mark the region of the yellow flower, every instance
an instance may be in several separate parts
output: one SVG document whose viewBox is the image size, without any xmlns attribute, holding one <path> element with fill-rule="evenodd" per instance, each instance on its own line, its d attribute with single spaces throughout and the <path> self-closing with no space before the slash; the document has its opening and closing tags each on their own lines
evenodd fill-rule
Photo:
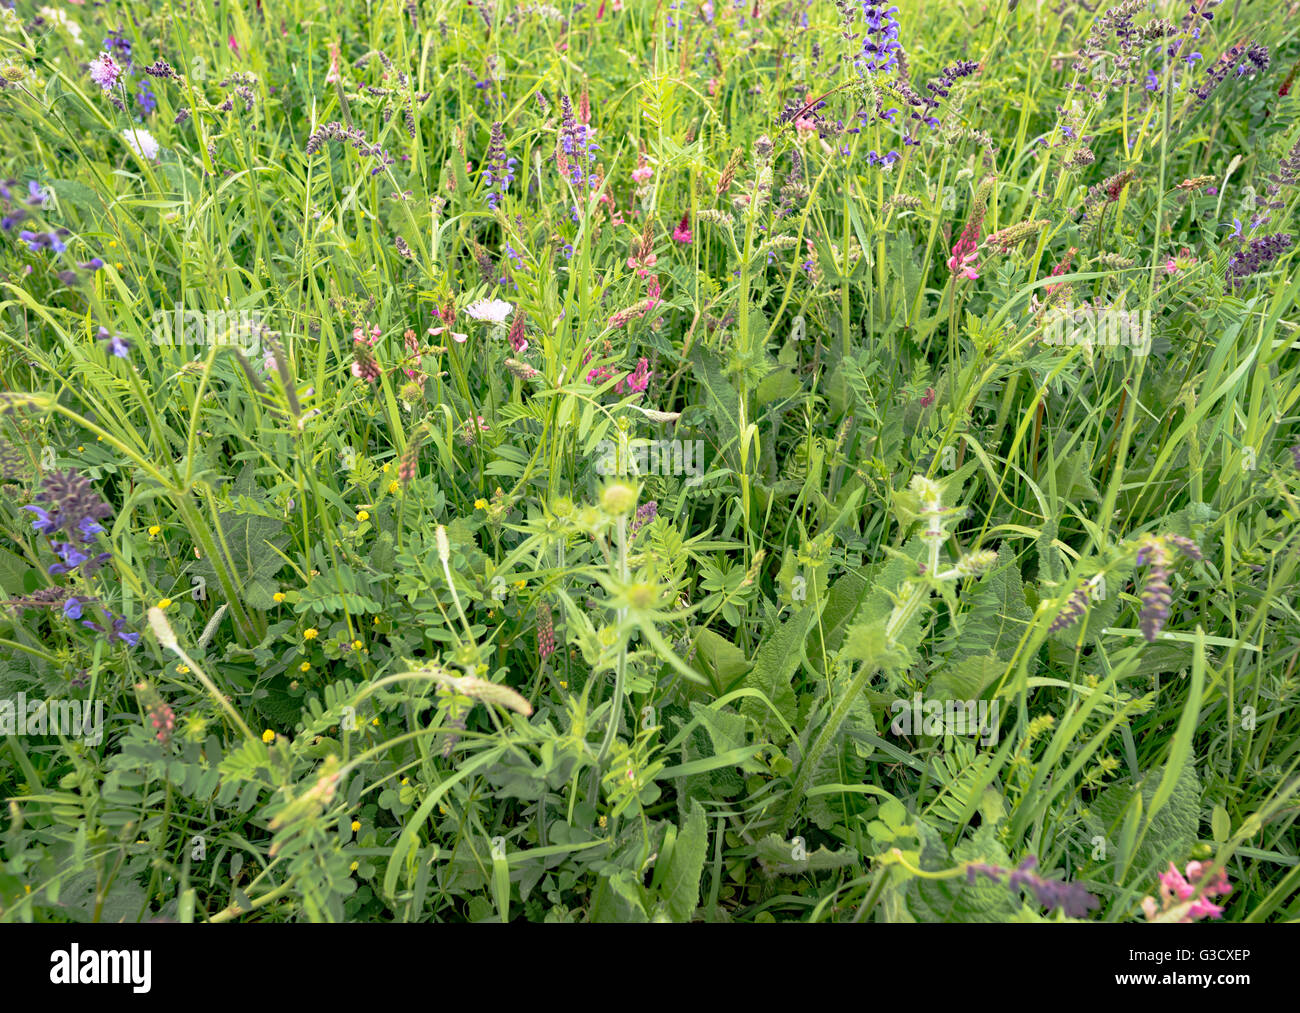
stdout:
<svg viewBox="0 0 1300 1013">
<path fill-rule="evenodd" d="M 372 725 L 377 727 L 380 723 L 378 717 L 376 717 L 372 719 Z"/>
<path fill-rule="evenodd" d="M 157 606 L 160 610 L 164 610 L 172 604 L 172 600 L 169 598 L 164 598 L 158 601 Z"/>
<path fill-rule="evenodd" d="M 176 670 L 178 674 L 187 674 L 190 672 L 190 668 L 184 664 L 178 665 Z"/>
<path fill-rule="evenodd" d="M 282 603 L 285 599 L 285 594 L 281 592 L 277 592 L 273 594 L 273 601 L 277 603 Z"/>
<path fill-rule="evenodd" d="M 304 639 L 309 640 L 316 639 L 318 636 L 318 630 L 315 628 L 309 628 L 304 631 L 303 635 Z"/>
<path fill-rule="evenodd" d="M 396 495 L 400 490 L 400 483 L 395 480 L 389 483 L 388 490 L 389 494 Z"/>
<path fill-rule="evenodd" d="M 567 680 L 562 680 L 558 683 L 562 689 L 567 689 L 568 685 Z"/>
<path fill-rule="evenodd" d="M 363 522 L 368 520 L 370 515 L 366 510 L 362 510 L 357 513 L 356 518 L 358 522 Z"/>
<path fill-rule="evenodd" d="M 521 590 L 526 587 L 526 580 L 521 580 L 514 583 L 514 587 Z"/>
<path fill-rule="evenodd" d="M 403 777 L 400 782 L 401 785 L 406 786 L 409 782 L 409 777 Z"/>
<path fill-rule="evenodd" d="M 475 501 L 474 506 L 476 510 L 487 510 L 489 507 L 489 503 L 484 499 L 480 498 Z"/>
<path fill-rule="evenodd" d="M 390 464 L 391 463 L 387 462 L 382 465 L 381 472 L 387 473 L 390 469 Z"/>
<path fill-rule="evenodd" d="M 602 814 L 599 818 L 598 823 L 601 828 L 605 828 L 607 824 L 607 817 Z"/>
<path fill-rule="evenodd" d="M 110 240 L 108 244 L 110 248 L 115 248 L 119 245 L 116 240 Z"/>
<path fill-rule="evenodd" d="M 311 667 L 309 662 L 304 661 L 299 667 L 300 671 L 304 672 L 310 671 Z"/>
<path fill-rule="evenodd" d="M 153 525 L 148 528 L 148 533 L 151 538 L 157 536 L 161 531 L 161 527 L 158 525 Z"/>
<path fill-rule="evenodd" d="M 272 730 L 268 729 L 263 732 L 262 737 L 263 742 L 269 744 L 275 741 L 276 733 Z"/>
<path fill-rule="evenodd" d="M 361 824 L 358 820 L 353 820 L 351 824 L 351 830 L 355 833 L 361 830 Z"/>
<path fill-rule="evenodd" d="M 358 870 L 359 866 L 358 862 L 353 861 L 350 866 L 350 871 L 354 872 Z"/>
<path fill-rule="evenodd" d="M 357 639 L 352 642 L 352 646 L 354 650 L 361 650 L 364 645 L 360 639 Z"/>
<path fill-rule="evenodd" d="M 84 452 L 84 446 L 78 446 L 77 451 L 78 452 Z"/>
</svg>

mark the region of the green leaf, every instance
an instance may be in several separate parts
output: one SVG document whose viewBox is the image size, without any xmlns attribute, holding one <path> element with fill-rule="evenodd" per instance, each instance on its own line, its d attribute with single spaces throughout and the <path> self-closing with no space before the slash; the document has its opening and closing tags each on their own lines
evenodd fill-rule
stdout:
<svg viewBox="0 0 1300 1013">
<path fill-rule="evenodd" d="M 803 658 L 805 640 L 809 627 L 816 617 L 816 607 L 810 604 L 803 608 L 778 628 L 761 646 L 755 658 L 754 666 L 745 681 L 745 687 L 761 691 L 788 722 L 793 722 L 797 713 L 797 703 L 791 684 L 792 678 Z M 762 704 L 755 700 L 747 699 L 741 705 L 741 712 L 757 721 L 767 735 L 780 736 L 780 726 Z"/>
<path fill-rule="evenodd" d="M 643 923 L 649 920 L 640 897 L 640 892 L 630 870 L 621 870 L 614 874 L 601 877 L 594 893 L 589 919 L 592 923 Z"/>
<path fill-rule="evenodd" d="M 990 654 L 1009 657 L 1019 642 L 1032 618 L 1032 614 L 1025 601 L 1022 581 L 1014 552 L 1005 541 L 999 549 L 997 563 L 964 598 L 970 601 L 970 608 L 957 617 L 955 627 L 940 647 L 941 652 L 954 661 L 973 656 Z"/>
<path fill-rule="evenodd" d="M 800 852 L 795 849 L 803 843 L 801 838 L 786 842 L 778 833 L 771 833 L 759 841 L 757 847 L 757 859 L 769 875 L 796 875 L 805 873 L 826 871 L 856 866 L 860 860 L 858 853 L 852 847 L 832 851 L 823 846 L 811 851 Z M 797 853 L 803 857 L 795 857 Z"/>
<path fill-rule="evenodd" d="M 1137 874 L 1150 874 L 1172 860 L 1181 859 L 1196 843 L 1199 828 L 1201 784 L 1192 764 L 1187 764 L 1182 769 L 1165 804 L 1155 814 L 1128 866 Z M 1086 820 L 1089 837 L 1100 836 L 1111 842 L 1116 842 L 1126 812 L 1136 792 L 1132 785 L 1113 785 L 1102 791 L 1093 802 Z M 1148 812 L 1164 771 L 1160 768 L 1147 773 L 1142 782 L 1141 790 L 1142 812 Z"/>
<path fill-rule="evenodd" d="M 831 585 L 820 621 L 809 631 L 805 648 L 810 665 L 819 673 L 825 674 L 825 656 L 832 654 L 840 648 L 849 624 L 861 606 L 870 585 L 866 576 L 847 572 Z"/>
<path fill-rule="evenodd" d="M 704 808 L 698 800 L 692 800 L 690 813 L 677 836 L 662 892 L 672 919 L 678 922 L 689 922 L 699 902 L 700 884 L 707 853 L 707 828 Z"/>
</svg>

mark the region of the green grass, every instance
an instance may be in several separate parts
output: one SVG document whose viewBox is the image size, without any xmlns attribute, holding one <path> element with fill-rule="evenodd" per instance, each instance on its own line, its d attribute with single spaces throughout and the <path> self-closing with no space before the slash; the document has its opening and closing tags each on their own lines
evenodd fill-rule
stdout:
<svg viewBox="0 0 1300 1013">
<path fill-rule="evenodd" d="M 905 66 L 860 76 L 861 4 L 847 42 L 834 3 L 565 5 L 289 2 L 75 6 L 0 10 L 0 179 L 11 179 L 0 248 L 0 797 L 0 920 L 521 921 L 1128 921 L 1202 916 L 1161 902 L 1159 875 L 1197 860 L 1228 877 L 1224 921 L 1288 921 L 1300 915 L 1300 616 L 1296 615 L 1300 478 L 1300 271 L 1289 238 L 1300 188 L 1297 24 L 1280 2 L 1221 3 L 1190 38 L 1186 3 L 1133 4 L 1134 46 L 1083 4 L 898 3 Z M 109 506 L 70 572 L 49 572 L 71 550 L 39 521 L 72 470 Z M 18 697 L 103 706 L 102 741 L 5 715 Z M 1071 885 L 1067 907 L 1005 880 L 1024 863 Z M 120 79 L 105 92 L 86 69 L 118 27 Z M 564 98 L 598 145 L 591 162 L 565 149 Z M 514 177 L 488 201 L 493 122 Z M 993 717 L 980 729 L 930 719 L 952 700 Z M 962 58 L 981 62 L 934 92 L 925 83 Z M 468 312 L 491 298 L 509 304 L 501 325 Z M 160 151 L 133 152 L 126 130 L 147 129 Z M 957 269 L 969 227 L 973 279 Z"/>
</svg>

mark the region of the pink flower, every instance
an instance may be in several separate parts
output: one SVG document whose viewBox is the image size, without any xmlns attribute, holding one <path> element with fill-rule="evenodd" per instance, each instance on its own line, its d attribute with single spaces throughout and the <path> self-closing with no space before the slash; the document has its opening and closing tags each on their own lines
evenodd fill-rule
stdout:
<svg viewBox="0 0 1300 1013">
<path fill-rule="evenodd" d="M 673 232 L 672 237 L 676 242 L 688 245 L 692 242 L 692 235 L 690 227 L 690 222 L 689 211 L 687 211 Z"/>
<path fill-rule="evenodd" d="M 975 280 L 980 276 L 972 265 L 978 258 L 978 248 L 974 239 L 964 234 L 953 249 L 952 254 L 947 263 L 949 270 L 955 273 L 959 273 L 968 280 Z"/>
<path fill-rule="evenodd" d="M 657 262 L 657 255 L 652 252 L 640 258 L 634 257 L 629 257 L 627 261 L 627 266 L 631 269 L 635 269 L 639 277 L 644 277 L 649 274 L 649 269 L 654 267 Z"/>
<path fill-rule="evenodd" d="M 622 389 L 625 383 L 628 392 L 642 392 L 647 391 L 651 375 L 648 369 L 648 361 L 645 357 L 641 357 L 635 370 L 616 385 L 615 390 L 619 393 L 623 393 Z"/>
<path fill-rule="evenodd" d="M 649 181 L 653 177 L 654 169 L 648 165 L 642 164 L 632 171 L 632 178 L 636 183 L 641 184 Z"/>
<path fill-rule="evenodd" d="M 467 446 L 473 446 L 478 436 L 488 432 L 490 428 L 481 415 L 473 419 L 467 419 L 461 428 L 460 439 Z"/>
<path fill-rule="evenodd" d="M 340 73 L 340 48 L 338 42 L 333 42 L 328 45 L 331 61 L 330 68 L 325 79 L 325 83 L 330 84 L 341 80 Z"/>
<path fill-rule="evenodd" d="M 116 84 L 121 74 L 121 67 L 116 63 L 108 52 L 101 52 L 98 57 L 90 62 L 89 69 L 92 80 L 106 92 L 112 89 Z"/>
<path fill-rule="evenodd" d="M 468 335 L 463 333 L 451 332 L 451 338 L 458 343 L 464 343 L 467 339 Z M 432 336 L 436 336 L 443 333 L 448 329 L 444 326 L 440 326 L 435 328 L 429 328 L 427 333 Z"/>
<path fill-rule="evenodd" d="M 1161 904 L 1157 906 L 1154 898 L 1146 897 L 1140 904 L 1149 921 L 1184 904 L 1186 909 L 1177 920 L 1181 922 L 1191 922 L 1203 918 L 1219 919 L 1225 908 L 1212 902 L 1212 898 L 1228 895 L 1232 888 L 1223 869 L 1218 867 L 1208 876 L 1206 863 L 1192 861 L 1187 864 L 1185 877 L 1171 861 L 1167 871 L 1158 875 Z"/>
</svg>

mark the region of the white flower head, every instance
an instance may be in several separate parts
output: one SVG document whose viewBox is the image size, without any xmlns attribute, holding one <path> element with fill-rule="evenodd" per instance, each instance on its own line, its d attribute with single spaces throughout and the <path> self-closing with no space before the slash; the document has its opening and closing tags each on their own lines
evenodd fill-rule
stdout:
<svg viewBox="0 0 1300 1013">
<path fill-rule="evenodd" d="M 513 310 L 512 304 L 495 298 L 494 300 L 481 300 L 468 306 L 465 311 L 470 318 L 481 321 L 485 321 L 497 324 L 504 324 L 511 314 Z"/>
<path fill-rule="evenodd" d="M 136 155 L 143 159 L 151 161 L 158 159 L 160 149 L 159 143 L 148 131 L 139 127 L 132 127 L 122 132 L 123 139 Z"/>
</svg>

